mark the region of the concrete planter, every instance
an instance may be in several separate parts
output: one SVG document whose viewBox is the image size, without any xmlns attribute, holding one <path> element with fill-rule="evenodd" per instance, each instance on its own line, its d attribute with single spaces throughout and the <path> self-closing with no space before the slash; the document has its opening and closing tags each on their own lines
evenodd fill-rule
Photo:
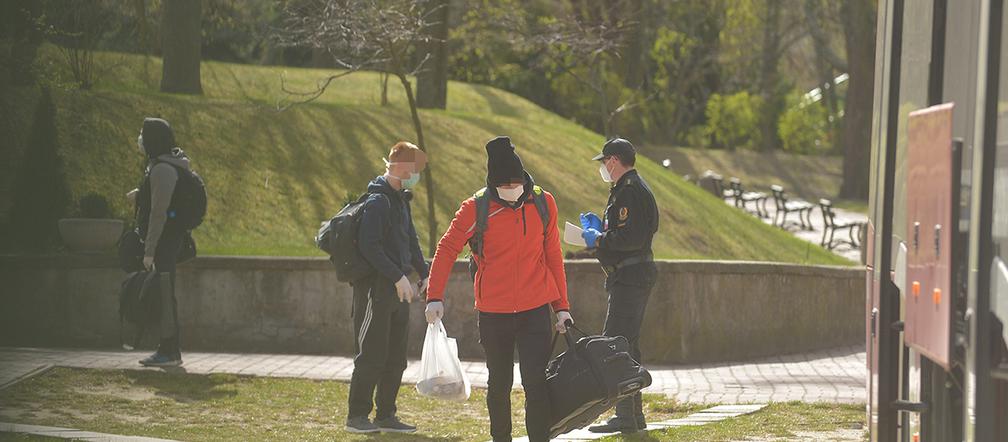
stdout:
<svg viewBox="0 0 1008 442">
<path fill-rule="evenodd" d="M 70 251 L 84 253 L 99 253 L 111 251 L 116 244 L 124 229 L 124 221 L 117 219 L 98 219 L 71 218 L 58 220 L 58 229 L 63 242 Z"/>
</svg>

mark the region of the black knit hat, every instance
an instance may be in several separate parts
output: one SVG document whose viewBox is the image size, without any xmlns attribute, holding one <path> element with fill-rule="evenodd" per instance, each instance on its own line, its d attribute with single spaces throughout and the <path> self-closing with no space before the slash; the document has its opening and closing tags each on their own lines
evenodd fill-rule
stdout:
<svg viewBox="0 0 1008 442">
<path fill-rule="evenodd" d="M 144 119 L 142 130 L 143 142 L 144 149 L 148 156 L 152 158 L 169 153 L 176 147 L 176 144 L 173 132 L 168 122 L 164 119 L 148 117 Z"/>
<path fill-rule="evenodd" d="M 494 187 L 505 184 L 525 181 L 525 172 L 522 161 L 516 153 L 510 138 L 506 136 L 499 136 L 486 143 L 486 148 L 488 156 L 487 165 L 487 182 L 488 186 Z"/>
</svg>

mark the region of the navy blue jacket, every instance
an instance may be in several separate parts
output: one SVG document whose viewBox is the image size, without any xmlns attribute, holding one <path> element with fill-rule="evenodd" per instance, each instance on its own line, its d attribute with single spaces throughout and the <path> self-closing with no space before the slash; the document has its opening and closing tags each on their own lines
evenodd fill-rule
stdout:
<svg viewBox="0 0 1008 442">
<path fill-rule="evenodd" d="M 358 246 L 363 257 L 385 278 L 393 282 L 397 281 L 407 274 L 414 270 L 423 278 L 428 278 L 429 268 L 420 248 L 411 213 L 410 202 L 412 195 L 409 191 L 399 191 L 390 186 L 384 177 L 380 176 L 370 182 L 368 189 L 369 196 L 365 203 L 360 226 Z"/>
</svg>

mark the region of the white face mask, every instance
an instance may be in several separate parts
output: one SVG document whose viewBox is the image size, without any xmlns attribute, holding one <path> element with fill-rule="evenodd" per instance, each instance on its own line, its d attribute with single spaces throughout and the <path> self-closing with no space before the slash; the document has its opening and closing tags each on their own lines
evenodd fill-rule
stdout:
<svg viewBox="0 0 1008 442">
<path fill-rule="evenodd" d="M 496 187 L 499 196 L 502 200 L 510 202 L 516 202 L 519 198 L 524 192 L 524 187 L 525 186 L 521 185 L 515 188 L 510 189 L 503 187 Z"/>
<path fill-rule="evenodd" d="M 611 183 L 614 181 L 613 180 L 610 173 L 607 168 L 605 163 L 603 161 L 600 165 L 600 169 L 599 170 L 602 180 L 607 183 Z"/>
<path fill-rule="evenodd" d="M 143 139 L 142 134 L 138 136 L 137 142 L 139 149 L 141 153 L 146 155 L 146 152 L 143 143 Z"/>
</svg>

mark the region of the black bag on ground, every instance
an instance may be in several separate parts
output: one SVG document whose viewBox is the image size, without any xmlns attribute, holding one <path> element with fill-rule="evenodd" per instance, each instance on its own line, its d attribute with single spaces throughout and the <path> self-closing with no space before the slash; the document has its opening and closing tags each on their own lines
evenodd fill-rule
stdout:
<svg viewBox="0 0 1008 442">
<path fill-rule="evenodd" d="M 138 271 L 129 274 L 122 283 L 119 295 L 120 343 L 125 349 L 131 350 L 139 345 L 147 326 L 158 323 L 160 311 L 160 281 L 157 272 Z M 133 324 L 138 328 L 131 347 L 123 339 L 123 329 L 126 322 Z"/>
<path fill-rule="evenodd" d="M 353 282 L 369 275 L 374 271 L 372 267 L 361 254 L 358 248 L 358 233 L 365 202 L 370 194 L 365 193 L 356 200 L 343 207 L 332 219 L 322 222 L 314 241 L 318 248 L 330 255 L 330 260 L 336 267 L 337 279 L 342 282 Z"/>
<path fill-rule="evenodd" d="M 570 325 L 564 336 L 568 349 L 550 361 L 547 370 L 547 385 L 551 403 L 550 438 L 587 426 L 622 400 L 651 385 L 652 379 L 648 371 L 630 356 L 628 341 L 623 337 L 590 336 Z M 570 330 L 575 330 L 584 335 L 575 342 Z"/>
</svg>

